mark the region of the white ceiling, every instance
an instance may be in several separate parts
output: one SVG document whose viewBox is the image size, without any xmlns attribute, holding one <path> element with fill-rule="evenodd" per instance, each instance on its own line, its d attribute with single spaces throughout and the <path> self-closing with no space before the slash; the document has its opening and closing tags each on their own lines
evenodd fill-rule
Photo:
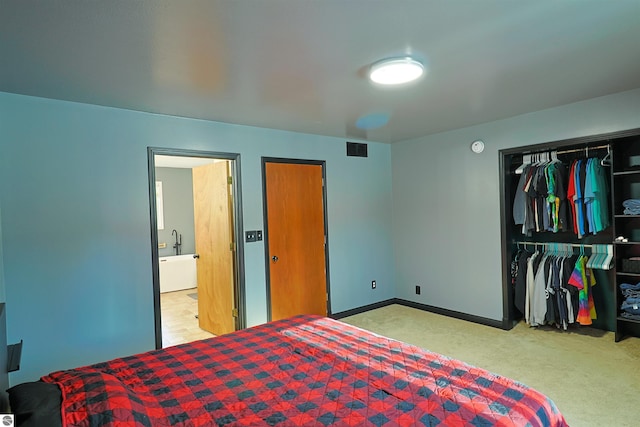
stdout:
<svg viewBox="0 0 640 427">
<path fill-rule="evenodd" d="M 270 0 L 212 0 L 206 1 L 136 0 L 89 1 L 85 0 L 0 0 L 0 91 L 188 117 L 372 141 L 395 142 L 640 87 L 640 0 Z M 420 82 L 393 89 L 376 87 L 366 81 L 366 68 L 380 58 L 411 54 L 427 63 L 429 72 Z M 356 127 L 358 119 L 369 114 L 389 115 L 389 124 L 373 131 Z"/>
</svg>

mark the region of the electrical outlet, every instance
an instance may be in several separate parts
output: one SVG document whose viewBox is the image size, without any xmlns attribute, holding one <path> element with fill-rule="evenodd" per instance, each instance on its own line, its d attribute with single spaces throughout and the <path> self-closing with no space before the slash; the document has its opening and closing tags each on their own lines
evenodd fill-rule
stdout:
<svg viewBox="0 0 640 427">
<path fill-rule="evenodd" d="M 422 294 L 421 293 L 421 287 L 420 285 L 416 285 L 415 288 L 415 293 L 418 295 Z"/>
<path fill-rule="evenodd" d="M 254 230 L 250 231 L 246 231 L 245 234 L 245 241 L 248 242 L 255 242 L 256 240 L 256 231 Z"/>
<path fill-rule="evenodd" d="M 377 285 L 375 280 L 374 279 L 371 283 L 371 285 L 372 289 L 376 289 L 376 287 Z"/>
</svg>

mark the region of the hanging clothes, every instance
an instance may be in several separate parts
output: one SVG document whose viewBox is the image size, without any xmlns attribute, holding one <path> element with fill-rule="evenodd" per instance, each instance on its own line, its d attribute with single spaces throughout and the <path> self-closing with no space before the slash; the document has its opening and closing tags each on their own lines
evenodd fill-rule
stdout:
<svg viewBox="0 0 640 427">
<path fill-rule="evenodd" d="M 608 203 L 609 190 L 604 169 L 597 158 L 576 159 L 567 165 L 559 160 L 540 162 L 525 166 L 516 188 L 513 206 L 513 217 L 515 225 L 522 225 L 522 235 L 531 236 L 535 233 L 548 232 L 572 232 L 580 239 L 587 235 L 599 233 L 611 225 Z"/>
<path fill-rule="evenodd" d="M 582 238 L 586 233 L 586 215 L 583 194 L 584 185 L 586 178 L 586 174 L 584 160 L 577 160 L 575 163 L 575 173 L 573 177 L 576 191 L 574 196 L 574 200 L 576 215 L 575 219 L 577 223 L 578 233 L 578 238 Z"/>
<path fill-rule="evenodd" d="M 536 251 L 529 259 L 527 267 L 525 271 L 526 277 L 525 302 L 525 306 L 524 317 L 526 323 L 530 324 L 531 318 L 532 318 L 531 299 L 534 292 L 535 282 L 535 276 L 538 269 L 541 258 L 540 253 Z"/>
<path fill-rule="evenodd" d="M 513 207 L 512 211 L 514 222 L 517 225 L 525 223 L 526 215 L 526 210 L 527 196 L 524 190 L 530 168 L 529 166 L 526 166 L 523 171 L 522 175 L 520 177 L 516 188 L 516 192 L 514 198 Z"/>
<path fill-rule="evenodd" d="M 514 287 L 514 304 L 519 312 L 523 315 L 525 314 L 525 307 L 527 283 L 526 280 L 526 273 L 529 260 L 533 254 L 533 253 L 523 249 L 518 251 L 513 259 L 517 262 L 517 268 L 512 270 L 512 283 Z"/>
<path fill-rule="evenodd" d="M 569 185 L 569 193 L 574 203 L 572 213 L 575 224 L 574 231 L 579 239 L 589 234 L 596 234 L 608 228 L 611 224 L 610 214 L 608 204 L 609 192 L 604 169 L 597 158 L 575 160 L 571 166 L 570 176 L 573 180 Z"/>
<path fill-rule="evenodd" d="M 596 285 L 596 281 L 592 271 L 587 265 L 588 257 L 584 256 L 580 256 L 577 261 L 573 272 L 569 280 L 569 284 L 576 287 L 579 291 L 579 307 L 576 319 L 582 325 L 591 325 L 593 320 L 597 319 L 597 315 L 593 299 L 592 287 Z"/>
<path fill-rule="evenodd" d="M 557 160 L 541 162 L 525 167 L 522 175 L 519 180 L 516 190 L 513 207 L 513 218 L 516 225 L 522 224 L 522 233 L 530 236 L 533 231 L 538 232 L 548 231 L 557 232 L 566 229 L 566 190 L 565 186 L 566 178 L 566 168 L 563 163 Z"/>
<path fill-rule="evenodd" d="M 572 227 L 573 233 L 579 236 L 578 229 L 578 225 L 576 208 L 575 204 L 576 198 L 575 173 L 576 162 L 572 162 L 569 169 L 567 189 L 567 198 L 569 202 L 570 211 L 570 215 L 571 221 L 573 225 Z"/>
<path fill-rule="evenodd" d="M 539 251 L 531 252 L 523 249 L 517 251 L 512 264 L 512 282 L 515 306 L 523 315 L 524 321 L 531 326 L 554 325 L 561 329 L 566 330 L 570 324 L 590 325 L 597 316 L 593 299 L 592 288 L 596 283 L 591 267 L 587 267 L 588 257 L 584 255 L 565 254 L 559 254 L 552 251 Z"/>
<path fill-rule="evenodd" d="M 547 297 L 546 293 L 547 283 L 550 277 L 550 273 L 549 269 L 551 264 L 551 259 L 549 255 L 544 252 L 539 266 L 534 276 L 534 282 L 533 287 L 527 296 L 529 300 L 530 306 L 529 317 L 528 322 L 530 326 L 540 326 L 545 324 L 545 319 L 547 311 L 547 305 L 546 301 Z"/>
<path fill-rule="evenodd" d="M 588 177 L 590 177 L 585 186 L 585 202 L 590 208 L 592 212 L 591 216 L 593 221 L 594 230 L 593 233 L 595 234 L 604 230 L 611 225 L 609 209 L 609 192 L 605 175 L 605 171 L 599 160 L 595 158 L 591 160 Z"/>
</svg>

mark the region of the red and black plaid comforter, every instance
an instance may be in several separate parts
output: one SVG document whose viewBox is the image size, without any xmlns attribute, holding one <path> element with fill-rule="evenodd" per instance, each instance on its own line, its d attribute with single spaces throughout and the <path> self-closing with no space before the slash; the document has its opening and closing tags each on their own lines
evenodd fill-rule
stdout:
<svg viewBox="0 0 640 427">
<path fill-rule="evenodd" d="M 53 373 L 42 379 L 59 385 L 63 394 L 63 426 L 386 426 L 567 426 L 553 401 L 540 393 L 512 380 L 498 376 L 455 360 L 330 319 L 311 316 L 301 316 L 244 330 L 228 335 L 141 354 L 81 368 Z"/>
</svg>

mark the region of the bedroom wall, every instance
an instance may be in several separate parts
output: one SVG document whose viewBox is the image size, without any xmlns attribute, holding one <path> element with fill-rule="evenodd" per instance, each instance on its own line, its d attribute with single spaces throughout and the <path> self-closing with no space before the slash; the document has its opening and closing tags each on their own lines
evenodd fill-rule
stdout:
<svg viewBox="0 0 640 427">
<path fill-rule="evenodd" d="M 176 229 L 182 236 L 181 254 L 195 254 L 195 237 L 192 170 L 185 168 L 177 168 L 157 167 L 156 172 L 156 181 L 161 181 L 163 185 L 164 229 L 158 231 L 158 243 L 166 243 L 166 248 L 158 249 L 159 256 L 171 256 L 176 254 L 173 246 L 176 240 L 171 230 Z"/>
<path fill-rule="evenodd" d="M 333 138 L 150 114 L 117 109 L 0 93 L 0 115 L 3 121 L 3 134 L 0 140 L 0 203 L 3 209 L 2 224 L 9 342 L 24 340 L 22 368 L 10 377 L 12 384 L 35 379 L 48 372 L 152 349 L 154 345 L 154 329 L 147 163 L 147 146 L 240 153 L 244 229 L 264 229 L 262 214 L 261 156 L 326 160 L 331 294 L 332 311 L 337 312 L 388 299 L 395 296 L 391 234 L 391 176 L 390 145 L 369 142 L 369 158 L 346 157 L 345 139 Z M 263 243 L 245 244 L 244 255 L 248 325 L 255 325 L 266 321 L 265 259 Z M 377 290 L 370 290 L 371 279 L 378 282 Z"/>
<path fill-rule="evenodd" d="M 2 239 L 2 225 L 1 227 L 2 210 L 0 204 L 0 412 L 4 412 L 7 411 L 8 405 L 8 396 L 6 392 L 9 386 L 9 381 L 7 369 L 7 362 L 8 356 L 7 345 L 6 312 L 6 303 L 3 262 Z"/>
<path fill-rule="evenodd" d="M 0 303 L 6 302 L 5 284 L 4 279 L 3 251 L 2 240 L 2 208 L 0 204 Z"/>
<path fill-rule="evenodd" d="M 502 302 L 499 165 L 498 151 L 502 149 L 622 130 L 640 127 L 640 89 L 550 109 L 399 143 L 392 145 L 393 195 L 393 230 L 396 266 L 396 285 L 398 298 L 495 320 L 502 320 Z M 482 139 L 486 146 L 484 153 L 474 155 L 469 146 L 476 139 Z M 421 295 L 415 295 L 415 284 L 421 284 Z"/>
</svg>

